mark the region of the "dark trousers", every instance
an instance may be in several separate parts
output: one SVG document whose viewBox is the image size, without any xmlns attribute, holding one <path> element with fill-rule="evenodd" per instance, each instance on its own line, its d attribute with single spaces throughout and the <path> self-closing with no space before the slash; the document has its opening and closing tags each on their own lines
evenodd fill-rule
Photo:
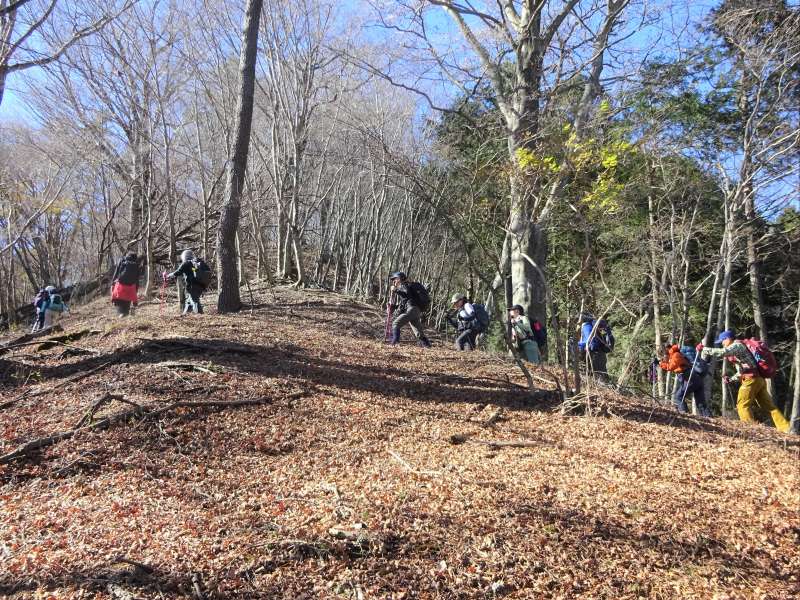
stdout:
<svg viewBox="0 0 800 600">
<path fill-rule="evenodd" d="M 120 316 L 127 316 L 130 314 L 131 302 L 126 300 L 113 300 L 117 310 L 117 314 Z"/>
<path fill-rule="evenodd" d="M 609 376 L 607 372 L 607 354 L 599 351 L 588 351 L 589 364 L 590 374 L 600 381 L 607 382 L 609 381 Z M 582 364 L 586 365 L 586 355 L 587 351 L 582 351 L 581 356 Z"/>
<path fill-rule="evenodd" d="M 455 349 L 460 351 L 469 350 L 474 350 L 476 346 L 476 339 L 479 332 L 470 328 L 462 331 L 457 337 L 455 341 Z"/>
<path fill-rule="evenodd" d="M 695 374 L 688 378 L 680 374 L 677 377 L 677 383 L 674 394 L 674 402 L 676 407 L 679 412 L 685 413 L 689 412 L 686 399 L 693 397 L 700 415 L 705 416 L 710 416 L 710 412 L 706 403 L 705 393 L 702 376 Z"/>
<path fill-rule="evenodd" d="M 203 287 L 195 284 L 189 284 L 186 289 L 185 298 L 185 305 L 184 314 L 195 311 L 198 314 L 203 314 L 203 310 L 201 302 L 201 296 L 204 289 Z"/>
</svg>

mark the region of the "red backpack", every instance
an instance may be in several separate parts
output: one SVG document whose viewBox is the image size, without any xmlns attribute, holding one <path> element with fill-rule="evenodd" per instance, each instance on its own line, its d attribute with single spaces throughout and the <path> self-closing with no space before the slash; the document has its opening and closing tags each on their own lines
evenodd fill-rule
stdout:
<svg viewBox="0 0 800 600">
<path fill-rule="evenodd" d="M 752 338 L 743 340 L 743 342 L 757 363 L 757 367 L 758 375 L 766 379 L 774 377 L 778 370 L 777 362 L 773 354 L 764 341 Z"/>
</svg>

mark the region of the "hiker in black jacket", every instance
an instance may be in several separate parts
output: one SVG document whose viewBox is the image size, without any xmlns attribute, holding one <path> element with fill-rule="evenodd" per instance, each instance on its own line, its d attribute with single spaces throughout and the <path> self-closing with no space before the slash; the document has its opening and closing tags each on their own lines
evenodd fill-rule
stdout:
<svg viewBox="0 0 800 600">
<path fill-rule="evenodd" d="M 123 317 L 129 315 L 131 311 L 131 305 L 137 303 L 137 296 L 140 273 L 140 269 L 137 255 L 133 252 L 128 252 L 120 261 L 117 265 L 112 278 L 112 304 L 116 305 L 118 316 Z"/>
<path fill-rule="evenodd" d="M 447 318 L 448 322 L 457 329 L 457 336 L 454 344 L 456 350 L 463 351 L 467 350 L 471 351 L 475 349 L 477 344 L 476 340 L 478 335 L 482 332 L 481 324 L 478 318 L 478 314 L 473 303 L 469 301 L 466 295 L 462 293 L 455 293 L 451 300 L 452 304 L 456 311 L 455 317 L 449 316 Z"/>
<path fill-rule="evenodd" d="M 175 280 L 180 274 L 184 277 L 186 288 L 186 297 L 185 308 L 182 314 L 186 314 L 193 311 L 198 314 L 203 314 L 203 310 L 201 302 L 201 295 L 205 291 L 205 287 L 197 281 L 196 273 L 195 256 L 191 250 L 184 250 L 181 255 L 181 264 L 178 269 L 166 276 L 170 280 Z"/>
<path fill-rule="evenodd" d="M 420 346 L 427 347 L 431 346 L 430 342 L 424 334 L 421 320 L 422 310 L 421 304 L 422 300 L 414 291 L 415 284 L 408 281 L 405 272 L 395 272 L 390 275 L 391 287 L 389 304 L 393 316 L 391 345 L 397 345 L 400 341 L 401 329 L 403 325 L 409 324 Z"/>
</svg>

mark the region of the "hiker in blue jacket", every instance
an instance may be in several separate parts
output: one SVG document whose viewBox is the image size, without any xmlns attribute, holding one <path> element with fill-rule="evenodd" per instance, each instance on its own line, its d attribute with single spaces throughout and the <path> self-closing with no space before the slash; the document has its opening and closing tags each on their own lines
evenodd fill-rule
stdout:
<svg viewBox="0 0 800 600">
<path fill-rule="evenodd" d="M 590 371 L 599 380 L 607 382 L 609 378 L 607 371 L 607 354 L 613 351 L 615 340 L 610 327 L 605 319 L 596 320 L 591 314 L 584 314 L 581 318 L 581 336 L 578 347 L 581 352 L 581 357 L 584 364 L 588 353 Z"/>
</svg>

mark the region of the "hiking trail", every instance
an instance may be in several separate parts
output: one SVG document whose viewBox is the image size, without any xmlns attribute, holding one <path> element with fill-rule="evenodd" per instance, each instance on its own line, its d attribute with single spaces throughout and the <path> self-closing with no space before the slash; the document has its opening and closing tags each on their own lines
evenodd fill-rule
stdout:
<svg viewBox="0 0 800 600">
<path fill-rule="evenodd" d="M 589 391 L 590 405 L 567 415 L 543 371 L 531 368 L 543 390 L 532 397 L 520 372 L 509 361 L 481 352 L 456 352 L 439 339 L 430 350 L 416 347 L 409 336 L 395 349 L 384 343 L 384 312 L 333 293 L 253 286 L 252 294 L 262 302 L 233 315 L 178 316 L 174 302 L 161 311 L 158 300 L 142 304 L 131 318 L 115 319 L 106 299 L 75 307 L 58 331 L 4 351 L 0 362 L 0 598 L 495 598 L 787 598 L 800 596 L 799 442 L 772 429 L 721 419 L 702 419 L 602 388 Z"/>
</svg>

